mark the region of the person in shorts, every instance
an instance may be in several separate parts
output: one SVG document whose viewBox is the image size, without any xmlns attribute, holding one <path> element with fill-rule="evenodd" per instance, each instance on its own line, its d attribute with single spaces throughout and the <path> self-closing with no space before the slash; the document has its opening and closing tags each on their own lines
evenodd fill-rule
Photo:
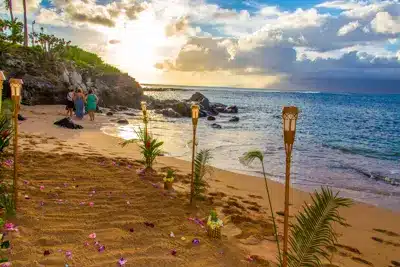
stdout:
<svg viewBox="0 0 400 267">
<path fill-rule="evenodd" d="M 72 89 L 70 89 L 67 95 L 67 107 L 66 105 L 67 112 L 67 116 L 71 117 L 73 116 L 74 102 L 74 90 Z"/>
</svg>

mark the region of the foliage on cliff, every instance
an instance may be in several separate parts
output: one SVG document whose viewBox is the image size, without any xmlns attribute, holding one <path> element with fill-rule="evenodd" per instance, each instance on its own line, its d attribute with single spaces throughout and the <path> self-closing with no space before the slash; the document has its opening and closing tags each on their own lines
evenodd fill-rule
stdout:
<svg viewBox="0 0 400 267">
<path fill-rule="evenodd" d="M 98 55 L 84 50 L 76 46 L 71 46 L 69 41 L 66 41 L 53 35 L 45 34 L 42 27 L 40 33 L 34 33 L 30 34 L 32 46 L 28 47 L 23 47 L 23 24 L 15 19 L 14 21 L 0 19 L 0 56 L 5 53 L 18 56 L 19 55 L 23 55 L 29 59 L 39 61 L 37 60 L 58 61 L 73 61 L 79 69 L 90 69 L 102 74 L 118 74 L 122 73 L 119 69 L 104 62 Z"/>
</svg>

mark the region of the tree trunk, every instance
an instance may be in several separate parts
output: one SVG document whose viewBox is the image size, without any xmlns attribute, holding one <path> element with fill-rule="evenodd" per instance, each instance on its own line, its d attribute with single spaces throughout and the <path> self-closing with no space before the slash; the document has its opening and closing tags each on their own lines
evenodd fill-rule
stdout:
<svg viewBox="0 0 400 267">
<path fill-rule="evenodd" d="M 12 4 L 12 0 L 8 0 L 9 2 L 9 8 L 10 16 L 12 23 L 14 21 L 13 10 Z"/>
<path fill-rule="evenodd" d="M 24 46 L 27 47 L 28 45 L 28 30 L 27 17 L 26 4 L 26 0 L 23 0 L 24 17 Z"/>
</svg>

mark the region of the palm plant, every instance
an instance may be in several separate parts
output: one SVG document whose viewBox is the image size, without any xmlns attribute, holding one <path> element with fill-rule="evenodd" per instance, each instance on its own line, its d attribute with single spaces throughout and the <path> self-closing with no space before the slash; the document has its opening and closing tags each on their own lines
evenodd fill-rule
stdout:
<svg viewBox="0 0 400 267">
<path fill-rule="evenodd" d="M 262 152 L 258 150 L 253 150 L 244 154 L 244 155 L 241 159 L 240 157 L 240 162 L 248 167 L 254 160 L 258 159 L 260 161 L 262 168 L 265 184 L 265 186 L 267 194 L 269 204 L 272 218 L 274 230 L 274 233 L 276 240 L 277 247 L 279 260 L 280 263 L 282 259 L 279 241 L 277 230 L 276 222 L 271 200 L 268 184 L 268 183 L 265 172 L 264 161 L 264 156 Z"/>
<path fill-rule="evenodd" d="M 4 209 L 5 213 L 5 217 L 8 218 L 13 216 L 16 214 L 15 211 L 15 204 L 13 194 L 9 193 L 5 185 L 1 185 L 0 188 L 0 208 Z"/>
<path fill-rule="evenodd" d="M 161 148 L 164 142 L 160 141 L 159 141 L 155 138 L 153 138 L 151 134 L 146 134 L 146 133 L 143 129 L 139 128 L 139 131 L 135 131 L 138 137 L 138 139 L 133 139 L 127 140 L 121 143 L 122 147 L 124 147 L 129 144 L 134 143 L 138 143 L 140 149 L 142 154 L 146 169 L 152 169 L 153 164 L 157 157 L 161 155 L 163 153 L 162 152 Z"/>
<path fill-rule="evenodd" d="M 209 163 L 212 158 L 211 152 L 207 149 L 208 150 L 202 150 L 196 154 L 194 165 L 194 175 L 193 186 L 194 188 L 193 193 L 195 198 L 201 198 L 206 190 L 206 185 L 207 185 L 204 178 L 205 178 L 206 174 L 209 173 L 210 169 L 209 167 Z"/>
<path fill-rule="evenodd" d="M 5 148 L 9 145 L 10 140 L 12 137 L 12 126 L 9 119 L 3 114 L 1 114 L 0 117 L 0 153 L 2 153 Z"/>
<path fill-rule="evenodd" d="M 337 234 L 333 231 L 332 223 L 338 223 L 346 226 L 344 218 L 339 215 L 339 208 L 344 207 L 349 207 L 352 203 L 351 199 L 339 197 L 338 193 L 334 194 L 331 189 L 322 187 L 321 193 L 316 191 L 311 197 L 312 205 L 304 205 L 304 211 L 296 215 L 296 222 L 291 229 L 289 240 L 290 247 L 288 253 L 288 267 L 305 267 L 303 266 L 317 267 L 322 266 L 321 258 L 325 258 L 329 260 L 329 253 L 323 249 L 334 244 L 337 238 Z"/>
</svg>

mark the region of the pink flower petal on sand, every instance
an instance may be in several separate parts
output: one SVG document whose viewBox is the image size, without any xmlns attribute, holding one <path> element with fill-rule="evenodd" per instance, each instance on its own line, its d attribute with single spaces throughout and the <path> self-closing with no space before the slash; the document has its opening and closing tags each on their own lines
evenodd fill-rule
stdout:
<svg viewBox="0 0 400 267">
<path fill-rule="evenodd" d="M 9 262 L 5 262 L 0 265 L 2 267 L 10 267 L 13 265 Z"/>
<path fill-rule="evenodd" d="M 94 239 L 96 238 L 96 233 L 93 233 L 89 235 L 89 238 Z"/>
<path fill-rule="evenodd" d="M 80 205 L 84 205 L 86 203 L 84 202 L 80 202 Z"/>
<path fill-rule="evenodd" d="M 99 252 L 103 252 L 105 250 L 105 246 L 103 245 L 101 246 L 100 246 L 98 250 Z"/>
<path fill-rule="evenodd" d="M 12 223 L 6 223 L 4 226 L 5 230 L 10 231 L 14 231 L 15 229 L 15 225 Z"/>
<path fill-rule="evenodd" d="M 89 243 L 87 242 L 84 243 L 85 246 L 89 246 Z"/>
<path fill-rule="evenodd" d="M 89 206 L 93 207 L 94 206 L 94 202 L 89 202 Z"/>
<path fill-rule="evenodd" d="M 120 258 L 118 262 L 119 266 L 124 266 L 126 264 L 127 260 L 123 258 Z"/>
<path fill-rule="evenodd" d="M 29 181 L 25 180 L 22 182 L 27 185 L 28 183 L 29 185 Z"/>
<path fill-rule="evenodd" d="M 66 257 L 70 259 L 71 257 L 72 259 L 72 252 L 70 251 L 66 251 L 65 256 L 66 254 Z"/>
<path fill-rule="evenodd" d="M 42 191 L 46 188 L 43 186 L 44 185 L 40 186 L 40 190 L 42 190 Z"/>
</svg>

